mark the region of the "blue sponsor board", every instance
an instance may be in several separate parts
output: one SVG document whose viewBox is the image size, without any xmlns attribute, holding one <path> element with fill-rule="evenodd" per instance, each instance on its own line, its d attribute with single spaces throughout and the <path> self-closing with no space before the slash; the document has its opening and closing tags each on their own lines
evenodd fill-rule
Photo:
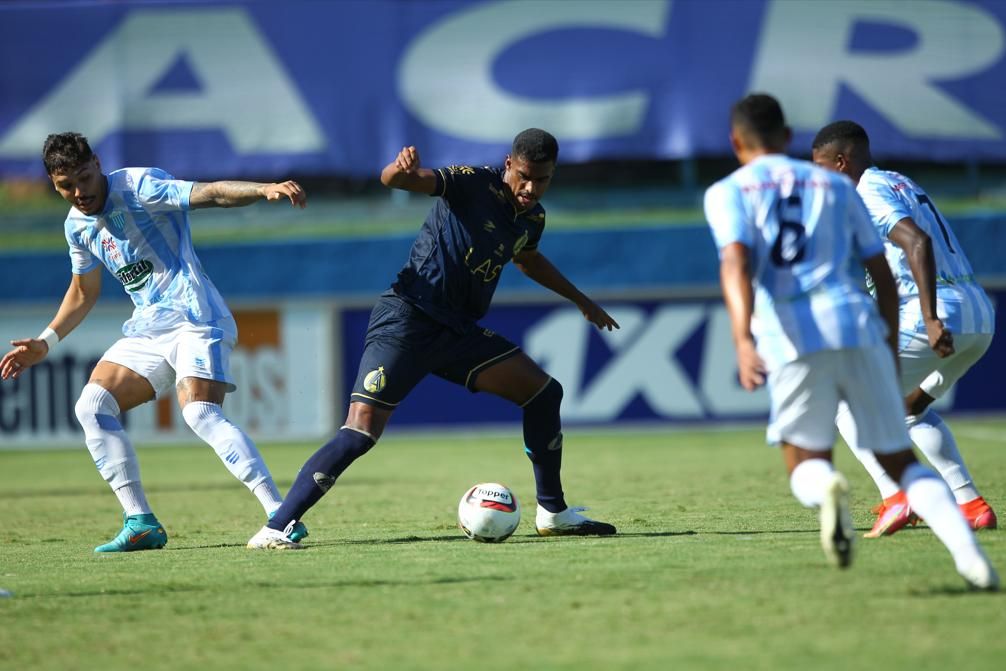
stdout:
<svg viewBox="0 0 1006 671">
<path fill-rule="evenodd" d="M 565 304 L 535 305 L 500 305 L 493 308 L 481 324 L 513 340 L 564 386 L 563 415 L 564 424 L 603 424 L 619 422 L 693 422 L 764 419 L 767 415 L 768 397 L 764 389 L 749 394 L 737 383 L 735 359 L 727 316 L 720 301 L 625 301 L 604 304 L 623 328 L 613 332 L 600 332 L 586 322 L 576 308 Z M 397 408 L 392 421 L 395 426 L 464 425 L 521 421 L 519 408 L 488 394 L 476 394 L 429 375 Z M 959 411 L 1001 411 L 1000 372 L 1006 369 L 1006 349 L 995 343 L 986 356 L 964 377 L 946 401 L 948 409 Z M 369 314 L 369 310 L 349 310 L 343 313 L 343 387 L 348 397 L 356 376 Z M 1006 327 L 1003 310 L 997 316 L 1000 334 Z M 1002 306 L 1006 292 L 992 294 Z"/>
<path fill-rule="evenodd" d="M 0 176 L 40 176 L 39 150 L 46 133 L 75 129 L 89 135 L 108 169 L 131 165 L 157 165 L 182 178 L 335 173 L 374 177 L 405 143 L 417 145 L 426 164 L 498 163 L 516 132 L 528 126 L 546 127 L 559 137 L 565 162 L 622 157 L 671 159 L 726 154 L 728 105 L 750 90 L 769 91 L 781 99 L 796 133 L 795 149 L 805 152 L 816 129 L 837 118 L 857 118 L 871 131 L 877 156 L 970 160 L 1006 158 L 1006 4 L 1000 0 L 867 2 L 788 2 L 784 0 L 653 0 L 521 2 L 514 0 L 358 0 L 293 2 L 4 3 L 0 11 Z"/>
<path fill-rule="evenodd" d="M 408 257 L 414 234 L 375 238 L 314 240 L 199 246 L 197 253 L 204 267 L 226 300 L 255 300 L 263 297 L 278 298 L 330 297 L 372 299 L 387 288 Z M 624 228 L 613 230 L 548 230 L 542 238 L 541 251 L 583 290 L 609 295 L 708 295 L 719 288 L 717 253 L 707 226 Z M 0 250 L 0 303 L 27 303 L 50 302 L 55 307 L 63 296 L 70 277 L 69 260 L 65 252 L 9 253 Z M 1006 283 L 1004 265 L 1006 220 L 1002 215 L 954 217 L 953 230 L 980 280 L 997 287 Z M 513 268 L 503 270 L 498 292 L 505 296 L 547 293 Z M 128 300 L 119 280 L 106 274 L 102 290 L 102 300 Z"/>
</svg>

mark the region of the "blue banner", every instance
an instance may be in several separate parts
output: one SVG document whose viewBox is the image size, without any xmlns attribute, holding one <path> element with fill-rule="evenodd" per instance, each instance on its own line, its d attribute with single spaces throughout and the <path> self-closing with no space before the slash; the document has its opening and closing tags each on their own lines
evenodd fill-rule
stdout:
<svg viewBox="0 0 1006 671">
<path fill-rule="evenodd" d="M 196 246 L 200 261 L 226 299 L 249 301 L 263 298 L 321 298 L 371 300 L 389 287 L 408 256 L 415 234 L 400 234 L 392 236 L 344 239 L 271 241 L 263 243 Z M 541 251 L 575 284 L 585 290 L 606 295 L 706 295 L 719 292 L 719 269 L 716 249 L 707 225 L 668 227 L 635 227 L 629 222 L 617 230 L 548 230 L 542 236 Z M 55 303 L 64 295 L 71 271 L 67 252 L 10 252 L 0 251 L 0 303 Z M 1006 249 L 1006 218 L 1002 215 L 972 215 L 952 218 L 954 233 L 979 279 L 988 286 L 1006 287 L 1006 268 L 1002 262 Z M 502 272 L 498 296 L 547 295 L 547 291 L 510 266 Z M 129 301 L 117 278 L 107 274 L 102 289 L 103 300 Z"/>
<path fill-rule="evenodd" d="M 603 302 L 606 309 L 621 325 L 620 331 L 600 332 L 584 320 L 577 308 L 567 305 L 495 305 L 481 324 L 512 340 L 564 386 L 563 418 L 564 424 L 607 424 L 621 422 L 694 422 L 762 419 L 768 415 L 768 395 L 764 389 L 750 394 L 739 385 L 728 317 L 721 300 Z M 395 426 L 462 425 L 520 422 L 520 408 L 488 394 L 476 394 L 431 375 L 424 379 L 397 408 L 392 421 Z M 1006 369 L 1006 348 L 994 344 L 988 352 L 936 406 L 944 411 L 1002 411 L 1005 405 L 1000 391 L 1000 372 Z M 370 310 L 350 310 L 343 313 L 342 332 L 343 389 L 347 405 L 361 355 Z M 997 312 L 997 331 L 1006 333 L 1006 309 Z M 993 292 L 993 299 L 1001 306 L 1006 304 L 1006 292 Z"/>
<path fill-rule="evenodd" d="M 1006 144 L 1006 3 L 996 0 L 889 0 L 822 2 L 769 0 L 471 1 L 344 0 L 339 2 L 17 2 L 0 5 L 0 177 L 43 175 L 38 154 L 47 133 L 75 129 L 89 136 L 107 168 L 154 164 L 184 178 L 326 174 L 375 176 L 405 143 L 417 145 L 426 164 L 500 163 L 515 132 L 532 125 L 549 129 L 560 139 L 562 161 L 616 158 L 672 159 L 727 154 L 728 105 L 750 90 L 769 91 L 781 99 L 796 133 L 794 152 L 805 153 L 816 129 L 837 118 L 856 118 L 872 133 L 876 155 L 938 160 L 1004 160 Z"/>
</svg>

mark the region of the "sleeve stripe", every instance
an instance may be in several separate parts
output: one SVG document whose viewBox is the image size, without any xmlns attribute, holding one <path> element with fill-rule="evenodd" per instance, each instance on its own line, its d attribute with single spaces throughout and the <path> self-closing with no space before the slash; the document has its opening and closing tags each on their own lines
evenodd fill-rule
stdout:
<svg viewBox="0 0 1006 671">
<path fill-rule="evenodd" d="M 443 172 L 443 168 L 439 168 L 434 171 L 438 175 L 441 188 L 440 193 L 436 193 L 433 195 L 440 197 L 445 196 L 447 188 L 447 182 L 445 173 Z"/>
</svg>

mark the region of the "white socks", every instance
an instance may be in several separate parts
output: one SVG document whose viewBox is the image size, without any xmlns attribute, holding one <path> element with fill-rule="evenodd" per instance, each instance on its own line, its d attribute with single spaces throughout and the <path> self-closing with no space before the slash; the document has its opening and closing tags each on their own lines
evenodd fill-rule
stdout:
<svg viewBox="0 0 1006 671">
<path fill-rule="evenodd" d="M 271 513 L 280 507 L 282 500 L 269 471 L 255 445 L 246 434 L 224 416 L 220 405 L 207 402 L 190 402 L 182 410 L 183 419 L 201 439 L 212 447 L 231 473 L 248 487 L 261 503 L 267 514 Z"/>
<path fill-rule="evenodd" d="M 832 463 L 825 459 L 809 459 L 799 463 L 792 472 L 790 478 L 791 491 L 800 503 L 807 507 L 819 507 L 823 500 L 826 487 L 834 470 Z"/>
<path fill-rule="evenodd" d="M 75 407 L 76 415 L 84 431 L 86 444 L 99 472 L 111 487 L 127 515 L 147 514 L 152 512 L 143 491 L 137 458 L 134 449 L 119 420 L 120 411 L 117 402 L 109 392 L 97 384 L 90 383 L 85 386 Z"/>
<path fill-rule="evenodd" d="M 886 472 L 880 464 L 871 450 L 854 447 L 857 443 L 857 429 L 851 413 L 844 407 L 839 412 L 836 418 L 836 424 L 840 433 L 856 458 L 864 467 L 880 491 L 881 497 L 885 499 L 897 493 L 900 487 Z"/>
<path fill-rule="evenodd" d="M 958 504 L 963 504 L 978 498 L 979 494 L 963 461 L 952 433 L 937 413 L 929 409 L 920 417 L 908 416 L 906 420 L 910 438 L 950 487 Z M 900 488 L 899 484 L 889 477 L 871 450 L 852 447 L 856 441 L 856 429 L 851 414 L 847 411 L 839 413 L 836 423 L 842 436 L 850 446 L 851 451 L 864 467 L 879 489 L 882 498 L 886 499 L 895 494 Z"/>
<path fill-rule="evenodd" d="M 969 472 L 958 449 L 954 436 L 938 414 L 928 409 L 920 418 L 910 416 L 907 421 L 912 442 L 917 446 L 950 487 L 958 504 L 962 504 L 978 498 L 979 493 L 974 486 Z"/>
<path fill-rule="evenodd" d="M 967 567 L 981 551 L 978 546 L 973 532 L 964 518 L 949 489 L 936 473 L 917 462 L 908 466 L 902 475 L 901 486 L 906 493 L 910 507 L 926 522 L 934 533 L 950 552 L 959 570 Z"/>
</svg>

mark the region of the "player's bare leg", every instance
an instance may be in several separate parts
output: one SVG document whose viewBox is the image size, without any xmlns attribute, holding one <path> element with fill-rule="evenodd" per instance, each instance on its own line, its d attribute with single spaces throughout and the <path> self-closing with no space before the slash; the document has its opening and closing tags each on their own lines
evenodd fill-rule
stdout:
<svg viewBox="0 0 1006 671">
<path fill-rule="evenodd" d="M 562 386 L 522 352 L 480 371 L 474 383 L 474 389 L 495 394 L 520 406 L 524 410 L 523 428 L 525 451 L 533 465 L 537 491 L 536 527 L 540 535 L 611 535 L 617 531 L 613 525 L 593 520 L 579 514 L 582 508 L 571 508 L 566 505 L 560 478 L 563 441 L 559 411 L 562 397 Z"/>
<path fill-rule="evenodd" d="M 124 526 L 113 540 L 95 548 L 95 552 L 118 552 L 161 548 L 167 541 L 166 533 L 152 512 L 143 489 L 136 453 L 120 422 L 121 413 L 152 399 L 155 394 L 153 388 L 145 378 L 126 367 L 106 361 L 100 361 L 95 368 L 75 407 L 76 415 L 84 430 L 86 443 L 99 472 L 113 490 L 123 509 Z"/>
</svg>

